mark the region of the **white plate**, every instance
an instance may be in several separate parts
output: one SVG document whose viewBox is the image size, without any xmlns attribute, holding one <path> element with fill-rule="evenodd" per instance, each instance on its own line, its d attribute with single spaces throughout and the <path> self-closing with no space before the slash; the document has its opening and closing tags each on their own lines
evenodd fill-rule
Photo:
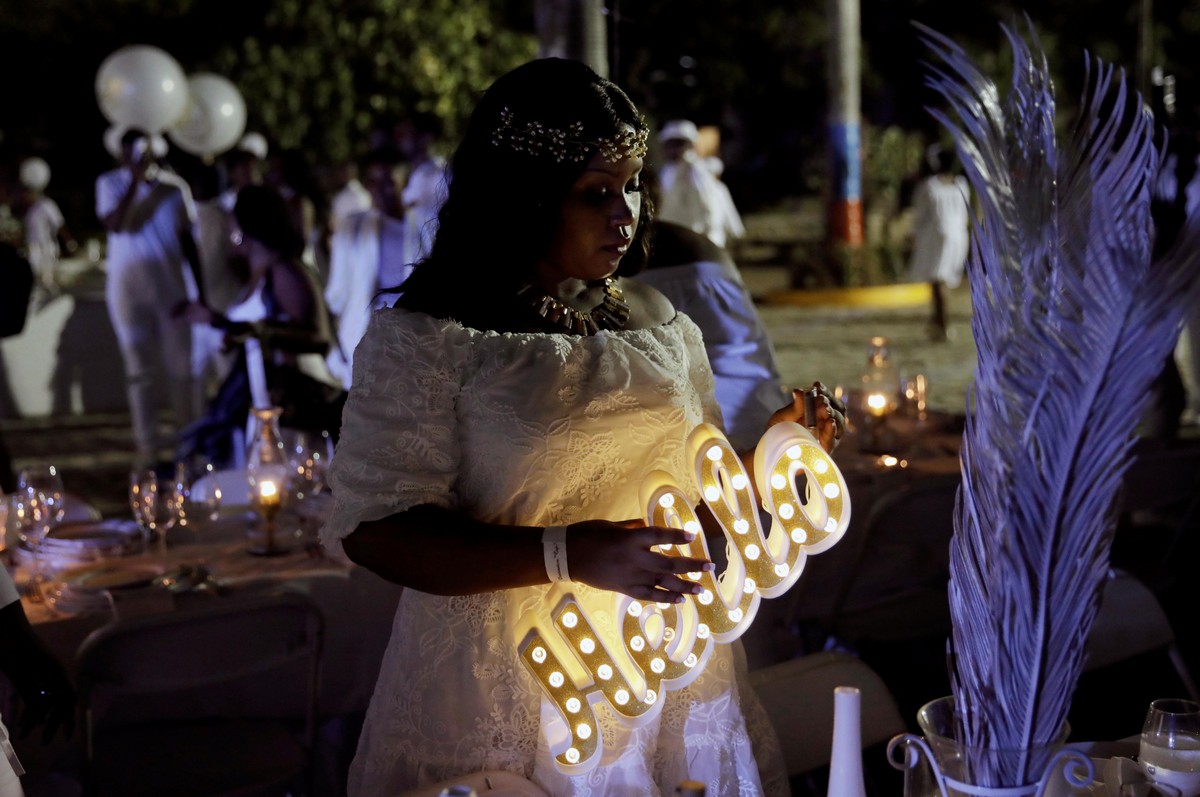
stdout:
<svg viewBox="0 0 1200 797">
<path fill-rule="evenodd" d="M 117 560 L 106 560 L 97 563 L 69 569 L 59 574 L 58 580 L 72 590 L 82 592 L 93 592 L 143 586 L 166 574 L 168 569 L 165 565 L 146 562 L 129 562 Z"/>
</svg>

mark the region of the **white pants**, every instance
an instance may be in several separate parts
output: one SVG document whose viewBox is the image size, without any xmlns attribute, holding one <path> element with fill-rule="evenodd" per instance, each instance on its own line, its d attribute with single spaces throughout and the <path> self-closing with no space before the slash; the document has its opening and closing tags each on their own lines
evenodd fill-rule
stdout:
<svg viewBox="0 0 1200 797">
<path fill-rule="evenodd" d="M 107 306 L 123 359 L 134 440 L 139 456 L 148 463 L 157 461 L 160 443 L 157 434 L 158 392 L 160 384 L 168 394 L 178 428 L 197 418 L 197 399 L 192 388 L 191 327 L 185 320 L 171 317 L 171 311 L 178 303 L 187 299 L 187 292 L 177 275 L 163 274 L 170 266 L 154 263 L 138 263 L 111 267 L 106 282 Z"/>
<path fill-rule="evenodd" d="M 15 752 L 12 753 L 12 760 L 8 757 L 12 749 L 10 744 L 7 730 L 0 720 L 0 797 L 24 797 L 24 792 L 19 777 L 18 771 L 14 768 Z M 16 766 L 21 765 L 16 761 Z"/>
</svg>

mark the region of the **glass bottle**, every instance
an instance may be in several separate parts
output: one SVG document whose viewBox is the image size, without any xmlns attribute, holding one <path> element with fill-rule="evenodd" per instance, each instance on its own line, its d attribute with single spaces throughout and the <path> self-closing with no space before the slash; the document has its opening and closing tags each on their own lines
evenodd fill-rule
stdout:
<svg viewBox="0 0 1200 797">
<path fill-rule="evenodd" d="M 253 432 L 246 456 L 246 469 L 252 507 L 263 519 L 263 539 L 250 547 L 252 553 L 267 555 L 284 552 L 275 539 L 275 518 L 281 507 L 288 475 L 288 459 L 280 428 L 281 407 L 253 408 Z"/>
<path fill-rule="evenodd" d="M 869 419 L 883 419 L 897 408 L 900 388 L 897 367 L 891 359 L 887 337 L 876 336 L 871 338 L 868 347 L 867 362 L 861 377 L 862 387 L 862 409 L 864 416 Z"/>
</svg>

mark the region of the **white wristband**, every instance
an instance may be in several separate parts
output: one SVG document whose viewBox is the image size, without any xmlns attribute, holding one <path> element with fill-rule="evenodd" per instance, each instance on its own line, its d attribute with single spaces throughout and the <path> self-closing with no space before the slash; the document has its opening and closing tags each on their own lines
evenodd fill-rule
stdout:
<svg viewBox="0 0 1200 797">
<path fill-rule="evenodd" d="M 566 526 L 553 526 L 545 528 L 542 537 L 544 561 L 547 574 L 551 583 L 570 581 L 569 571 L 568 573 L 566 546 L 565 542 L 566 532 Z"/>
</svg>

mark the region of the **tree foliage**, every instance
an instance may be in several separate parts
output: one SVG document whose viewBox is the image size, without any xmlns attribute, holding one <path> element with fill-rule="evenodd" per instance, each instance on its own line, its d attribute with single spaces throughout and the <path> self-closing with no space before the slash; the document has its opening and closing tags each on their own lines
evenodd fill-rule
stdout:
<svg viewBox="0 0 1200 797">
<path fill-rule="evenodd" d="M 374 121 L 412 110 L 434 111 L 447 120 L 450 140 L 482 89 L 504 70 L 534 55 L 533 10 L 539 0 L 0 0 L 0 69 L 8 76 L 0 109 L 0 162 L 31 154 L 50 156 L 57 189 L 72 181 L 85 187 L 110 162 L 100 143 L 106 124 L 96 105 L 93 80 L 100 61 L 115 49 L 133 43 L 154 44 L 173 54 L 188 73 L 213 70 L 235 81 L 248 103 L 248 127 L 321 163 L 359 153 Z M 823 175 L 826 107 L 826 0 L 607 0 L 612 75 L 639 102 L 652 122 L 685 115 L 725 129 L 727 178 L 741 198 L 769 199 L 819 190 Z M 996 25 L 1028 11 L 1049 57 L 1057 88 L 1067 100 L 1080 94 L 1084 50 L 1132 71 L 1137 59 L 1138 0 L 1099 13 L 1075 0 L 1040 0 L 1023 7 L 1005 0 L 861 0 L 864 122 L 876 127 L 937 134 L 923 107 L 935 101 L 923 87 L 925 54 L 908 23 L 914 18 L 956 39 L 991 75 L 1004 80 L 1006 50 Z M 1200 35 L 1200 12 L 1192 0 L 1154 0 L 1155 48 L 1151 61 L 1177 77 L 1182 115 L 1195 125 L 1197 67 L 1191 54 Z"/>
<path fill-rule="evenodd" d="M 479 94 L 496 76 L 535 55 L 533 36 L 515 32 L 501 25 L 489 0 L 279 0 L 269 4 L 259 23 L 220 47 L 213 57 L 214 67 L 235 81 L 250 100 L 250 115 L 283 146 L 322 154 L 323 159 L 341 159 L 360 153 L 373 122 L 417 110 L 434 112 L 447 121 L 451 134 L 470 110 Z"/>
</svg>

